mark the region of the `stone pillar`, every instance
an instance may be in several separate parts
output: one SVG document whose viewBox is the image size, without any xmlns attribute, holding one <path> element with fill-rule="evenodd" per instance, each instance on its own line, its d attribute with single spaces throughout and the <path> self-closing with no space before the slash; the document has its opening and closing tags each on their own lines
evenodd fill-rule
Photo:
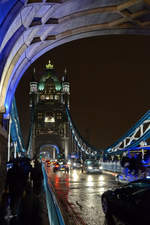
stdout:
<svg viewBox="0 0 150 225">
<path fill-rule="evenodd" d="M 8 140 L 8 162 L 10 160 L 11 154 L 11 127 L 12 121 L 10 116 L 9 121 L 9 127 Z"/>
<path fill-rule="evenodd" d="M 56 157 L 56 150 L 57 149 L 53 148 L 53 157 L 54 161 Z"/>
<path fill-rule="evenodd" d="M 65 159 L 67 160 L 68 159 L 69 147 L 69 138 L 67 132 L 67 125 L 68 124 L 64 123 L 64 149 Z"/>
<path fill-rule="evenodd" d="M 31 149 L 32 151 L 30 153 L 30 157 L 31 159 L 37 154 L 35 150 L 36 150 L 36 146 L 35 139 L 36 138 L 35 131 L 35 125 L 34 123 L 32 130 L 33 128 L 32 133 L 32 137 L 30 138 L 32 138 L 31 142 L 32 140 Z"/>
<path fill-rule="evenodd" d="M 67 160 L 68 159 L 69 145 L 69 138 L 66 137 L 64 141 L 65 141 L 65 159 Z"/>
</svg>

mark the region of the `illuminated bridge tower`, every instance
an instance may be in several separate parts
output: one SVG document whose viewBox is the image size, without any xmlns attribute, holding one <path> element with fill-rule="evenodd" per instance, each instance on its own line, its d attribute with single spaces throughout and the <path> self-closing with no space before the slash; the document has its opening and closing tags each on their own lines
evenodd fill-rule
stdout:
<svg viewBox="0 0 150 225">
<path fill-rule="evenodd" d="M 68 81 L 66 69 L 63 76 L 59 79 L 56 74 L 57 73 L 50 62 L 46 66 L 46 70 L 44 74 L 41 78 L 36 87 L 36 81 L 30 82 L 30 91 L 31 101 L 30 106 L 31 108 L 35 107 L 34 112 L 34 119 L 33 142 L 34 143 L 33 148 L 34 154 L 39 154 L 40 152 L 44 152 L 49 153 L 50 157 L 55 158 L 59 155 L 59 157 L 63 155 L 66 159 L 68 156 L 70 147 L 69 146 L 70 140 L 69 133 L 68 120 L 65 107 L 67 105 L 69 108 L 70 85 Z M 34 97 L 32 96 L 34 92 Z"/>
</svg>

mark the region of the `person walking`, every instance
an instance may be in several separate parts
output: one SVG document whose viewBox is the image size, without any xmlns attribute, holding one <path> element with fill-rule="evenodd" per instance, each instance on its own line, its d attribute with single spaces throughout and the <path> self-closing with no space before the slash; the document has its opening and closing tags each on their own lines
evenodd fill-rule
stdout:
<svg viewBox="0 0 150 225">
<path fill-rule="evenodd" d="M 10 207 L 12 215 L 17 215 L 19 214 L 19 210 L 21 202 L 25 188 L 26 183 L 26 179 L 24 171 L 21 167 L 20 164 L 19 159 L 18 161 L 17 159 L 13 161 L 13 165 L 12 168 L 9 169 L 7 173 L 5 187 L 5 192 L 9 193 L 10 199 Z"/>
<path fill-rule="evenodd" d="M 41 165 L 36 159 L 34 165 L 34 166 L 31 170 L 31 179 L 33 183 L 33 193 L 37 194 L 37 195 L 41 193 L 42 189 L 43 179 L 43 175 Z"/>
</svg>

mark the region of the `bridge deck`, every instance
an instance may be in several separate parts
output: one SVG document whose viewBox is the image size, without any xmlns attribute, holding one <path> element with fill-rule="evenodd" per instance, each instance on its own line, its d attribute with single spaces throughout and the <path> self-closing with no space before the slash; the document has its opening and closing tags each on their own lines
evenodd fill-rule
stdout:
<svg viewBox="0 0 150 225">
<path fill-rule="evenodd" d="M 32 225 L 49 225 L 49 223 L 47 211 L 45 196 L 45 192 L 43 191 L 41 194 L 37 195 L 33 193 L 32 188 L 25 193 L 25 194 L 22 200 L 20 208 L 20 216 L 16 217 L 12 217 L 9 215 L 9 211 L 6 206 L 7 206 L 7 196 L 5 200 L 2 199 L 5 195 L 1 193 L 0 213 L 0 224 L 3 225 L 8 225 L 6 224 L 13 225 L 27 225 L 25 224 Z"/>
</svg>

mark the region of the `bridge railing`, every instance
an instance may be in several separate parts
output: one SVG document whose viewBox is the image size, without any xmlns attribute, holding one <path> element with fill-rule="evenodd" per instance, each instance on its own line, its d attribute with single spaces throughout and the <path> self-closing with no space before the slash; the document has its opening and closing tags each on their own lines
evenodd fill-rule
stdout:
<svg viewBox="0 0 150 225">
<path fill-rule="evenodd" d="M 65 225 L 62 214 L 61 213 L 59 206 L 58 206 L 56 198 L 54 194 L 48 184 L 48 180 L 47 175 L 45 171 L 44 166 L 42 166 L 42 169 L 44 177 L 44 188 L 46 195 L 46 201 L 48 212 L 49 224 L 52 225 Z"/>
<path fill-rule="evenodd" d="M 122 168 L 119 161 L 117 162 L 101 162 L 101 164 L 104 170 L 113 172 L 122 173 Z"/>
</svg>

